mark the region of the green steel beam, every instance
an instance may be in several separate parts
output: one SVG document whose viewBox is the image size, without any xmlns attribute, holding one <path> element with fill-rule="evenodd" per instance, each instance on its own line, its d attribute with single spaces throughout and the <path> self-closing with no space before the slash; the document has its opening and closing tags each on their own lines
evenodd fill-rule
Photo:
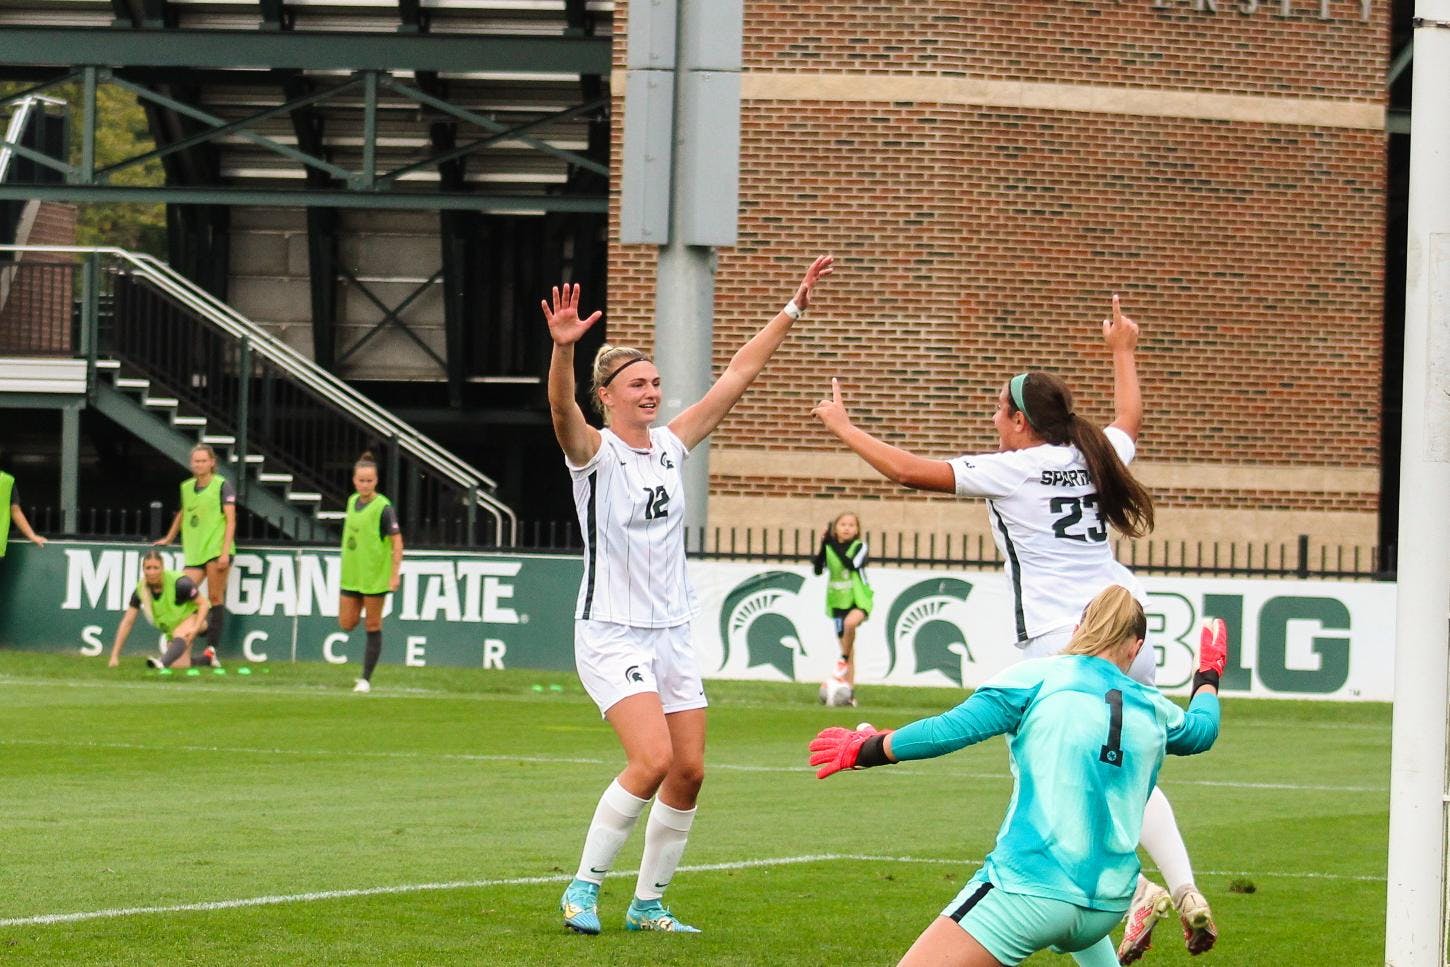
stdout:
<svg viewBox="0 0 1450 967">
<path fill-rule="evenodd" d="M 495 133 L 503 133 L 509 130 L 508 126 L 484 115 L 461 108 L 387 76 L 378 79 L 385 88 L 425 106 L 433 108 L 458 119 Z M 572 165 L 608 176 L 608 168 L 583 155 L 555 147 L 545 142 L 527 135 L 520 135 L 517 139 L 543 153 L 557 157 Z"/>
<path fill-rule="evenodd" d="M 69 66 L 78 64 L 186 68 L 290 68 L 320 70 L 494 71 L 607 75 L 611 70 L 612 44 L 610 37 L 541 36 L 232 30 L 0 26 L 0 50 L 9 51 L 5 60 L 19 64 Z"/>
<path fill-rule="evenodd" d="M 233 188 L 143 187 L 107 185 L 16 185 L 0 184 L 0 200 L 64 201 L 81 203 L 200 204 L 292 207 L 312 206 L 355 209 L 398 210 L 468 210 L 500 214 L 517 214 L 542 211 L 605 213 L 609 210 L 606 196 L 518 195 L 495 195 L 464 193 L 436 193 L 392 191 L 364 192 L 337 190 Z"/>
</svg>

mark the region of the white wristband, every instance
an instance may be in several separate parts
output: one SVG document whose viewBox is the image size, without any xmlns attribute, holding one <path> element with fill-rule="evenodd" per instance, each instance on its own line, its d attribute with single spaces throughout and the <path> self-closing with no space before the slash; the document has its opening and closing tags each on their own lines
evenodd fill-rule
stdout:
<svg viewBox="0 0 1450 967">
<path fill-rule="evenodd" d="M 782 312 L 793 320 L 799 320 L 803 314 L 803 310 L 799 308 L 793 298 L 783 307 Z"/>
</svg>

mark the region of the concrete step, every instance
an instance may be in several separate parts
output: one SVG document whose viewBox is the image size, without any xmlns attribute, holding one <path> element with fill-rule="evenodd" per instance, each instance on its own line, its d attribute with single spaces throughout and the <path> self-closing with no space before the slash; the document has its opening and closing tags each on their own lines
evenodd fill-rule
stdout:
<svg viewBox="0 0 1450 967">
<path fill-rule="evenodd" d="M 322 494 L 315 492 L 291 491 L 286 495 L 288 500 L 297 503 L 319 503 L 322 499 Z"/>
<path fill-rule="evenodd" d="M 121 365 L 119 360 L 109 359 L 97 359 L 95 362 L 95 368 L 99 371 L 118 371 Z"/>
<path fill-rule="evenodd" d="M 179 427 L 204 428 L 208 422 L 205 417 L 195 416 L 175 416 L 172 421 L 173 425 Z"/>
<path fill-rule="evenodd" d="M 179 399 L 172 397 L 155 397 L 147 396 L 142 401 L 142 406 L 158 409 L 175 409 L 179 404 Z"/>
<path fill-rule="evenodd" d="M 343 521 L 346 517 L 346 511 L 325 511 L 319 510 L 314 515 L 317 520 L 322 521 Z"/>
<path fill-rule="evenodd" d="M 117 377 L 112 384 L 118 389 L 129 390 L 145 390 L 149 388 L 150 384 L 150 380 L 130 377 Z"/>
<path fill-rule="evenodd" d="M 294 478 L 293 475 L 285 473 L 277 473 L 259 472 L 255 478 L 260 482 L 266 484 L 286 485 L 291 484 Z"/>
<path fill-rule="evenodd" d="M 229 447 L 235 445 L 236 441 L 234 436 L 218 434 L 201 434 L 200 442 L 213 446 Z"/>
</svg>

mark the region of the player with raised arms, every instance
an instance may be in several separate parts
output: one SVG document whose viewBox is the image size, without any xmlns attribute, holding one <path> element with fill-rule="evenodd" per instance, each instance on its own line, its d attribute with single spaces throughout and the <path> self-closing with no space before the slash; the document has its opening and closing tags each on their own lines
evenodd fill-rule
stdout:
<svg viewBox="0 0 1450 967">
<path fill-rule="evenodd" d="M 166 535 L 154 543 L 158 546 L 170 545 L 180 532 L 186 574 L 197 586 L 205 579 L 209 604 L 209 614 L 206 630 L 208 646 L 215 650 L 221 644 L 226 612 L 225 601 L 228 576 L 235 551 L 236 508 L 237 494 L 232 484 L 216 472 L 217 459 L 214 449 L 209 444 L 197 444 L 190 452 L 190 464 L 193 477 L 180 483 L 180 504 Z"/>
<path fill-rule="evenodd" d="M 356 492 L 348 498 L 342 538 L 338 621 L 342 631 L 351 632 L 363 616 L 366 638 L 363 672 L 353 688 L 356 693 L 368 693 L 371 689 L 371 677 L 382 652 L 382 621 L 386 594 L 397 591 L 404 548 L 400 524 L 394 507 L 388 498 L 377 492 L 378 468 L 372 453 L 366 450 L 354 465 L 352 482 Z"/>
<path fill-rule="evenodd" d="M 704 771 L 707 703 L 689 631 L 699 607 L 685 571 L 683 463 L 734 407 L 810 304 L 813 286 L 833 270 L 831 256 L 815 259 L 790 302 L 738 351 L 707 393 L 661 428 L 652 426 L 662 400 L 661 375 L 643 350 L 603 345 L 595 356 L 590 401 L 603 418 L 603 430 L 590 426 L 575 398 L 574 351 L 576 343 L 603 313 L 580 317 L 580 287 L 564 284 L 541 304 L 553 343 L 548 389 L 553 426 L 570 473 L 584 545 L 584 572 L 576 607 L 575 658 L 581 682 L 615 732 L 626 754 L 626 766 L 602 793 L 589 827 L 576 876 L 560 899 L 565 926 L 579 933 L 599 934 L 598 895 L 603 878 L 652 797 L 637 885 L 624 922 L 627 929 L 698 933 L 663 906 L 661 898 L 680 861 L 693 820 Z"/>
<path fill-rule="evenodd" d="M 209 647 L 194 661 L 191 654 L 195 639 L 206 625 L 210 603 L 200 592 L 193 578 L 185 573 L 165 569 L 161 552 L 152 549 L 143 557 L 142 574 L 118 628 L 109 660 L 109 667 L 118 667 L 121 652 L 140 612 L 169 640 L 161 658 L 147 657 L 147 665 L 158 668 L 188 668 L 193 665 L 220 666 L 213 647 Z"/>
<path fill-rule="evenodd" d="M 1227 661 L 1225 624 L 1217 619 L 1202 629 L 1199 663 L 1187 712 L 1127 673 L 1144 647 L 1147 619 L 1130 590 L 1113 584 L 1090 601 L 1062 654 L 1020 662 L 992 677 L 955 709 L 894 730 L 827 728 L 810 743 L 810 761 L 823 779 L 843 769 L 858 769 L 944 755 L 1000 734 L 1008 735 L 1015 787 L 994 847 L 977 872 L 899 961 L 906 967 L 992 967 L 1018 964 L 1042 948 L 1072 954 L 1082 967 L 1110 967 L 1118 962 L 1109 934 L 1130 904 L 1140 872 L 1136 849 L 1145 806 L 1165 754 L 1189 755 L 1207 750 L 1217 737 L 1219 725 L 1218 683 Z"/>
<path fill-rule="evenodd" d="M 1025 659 L 1058 653 L 1066 644 L 1083 606 L 1099 591 L 1112 583 L 1128 588 L 1141 604 L 1147 601 L 1142 585 L 1113 556 L 1108 526 L 1132 538 L 1152 530 L 1154 515 L 1151 497 L 1125 466 L 1133 457 L 1144 416 L 1136 367 L 1137 324 L 1123 314 L 1116 294 L 1101 330 L 1113 363 L 1115 419 L 1103 429 L 1076 412 L 1072 393 L 1064 381 L 1049 372 L 1031 371 L 1013 376 L 999 391 L 992 420 L 999 437 L 999 452 L 938 460 L 921 457 L 883 442 L 853 424 L 842 401 L 839 380 L 832 379 L 832 399 L 821 401 L 812 412 L 828 429 L 882 475 L 909 488 L 986 499 L 993 532 L 1013 593 L 1016 644 Z M 1169 891 L 1141 878 L 1119 953 L 1123 964 L 1134 962 L 1148 949 L 1154 925 L 1177 906 L 1190 954 L 1210 950 L 1217 936 L 1209 905 L 1196 886 L 1187 850 L 1166 795 L 1154 788 L 1142 824 L 1142 844 L 1168 881 Z M 1135 679 L 1151 686 L 1156 676 L 1155 651 L 1148 647 L 1130 671 Z"/>
</svg>

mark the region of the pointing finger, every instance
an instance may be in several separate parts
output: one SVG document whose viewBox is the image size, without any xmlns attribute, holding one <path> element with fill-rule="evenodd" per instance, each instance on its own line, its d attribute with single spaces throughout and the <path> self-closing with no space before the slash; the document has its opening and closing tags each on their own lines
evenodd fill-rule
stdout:
<svg viewBox="0 0 1450 967">
<path fill-rule="evenodd" d="M 1115 326 L 1121 324 L 1123 318 L 1120 305 L 1120 296 L 1115 292 L 1112 298 L 1112 321 Z"/>
</svg>

